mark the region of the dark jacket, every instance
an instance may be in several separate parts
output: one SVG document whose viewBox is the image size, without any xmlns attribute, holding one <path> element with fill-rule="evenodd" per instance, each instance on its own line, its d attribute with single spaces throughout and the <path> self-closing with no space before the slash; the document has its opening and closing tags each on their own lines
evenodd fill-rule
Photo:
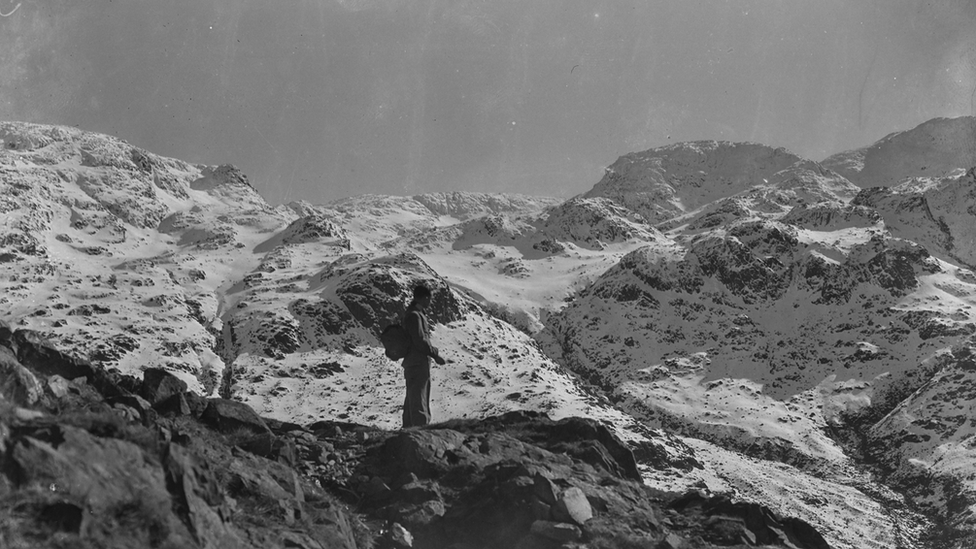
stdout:
<svg viewBox="0 0 976 549">
<path fill-rule="evenodd" d="M 404 360 L 403 365 L 406 366 L 413 364 L 428 364 L 427 357 L 434 357 L 439 354 L 437 349 L 430 343 L 429 336 L 429 326 L 427 318 L 421 310 L 409 306 L 405 314 L 403 324 L 411 340 L 411 345 L 410 350 Z"/>
</svg>

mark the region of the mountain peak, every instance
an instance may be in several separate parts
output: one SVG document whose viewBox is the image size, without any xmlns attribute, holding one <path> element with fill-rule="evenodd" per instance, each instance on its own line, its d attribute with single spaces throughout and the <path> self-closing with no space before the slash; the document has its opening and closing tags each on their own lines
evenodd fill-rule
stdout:
<svg viewBox="0 0 976 549">
<path fill-rule="evenodd" d="M 965 171 L 976 166 L 976 116 L 963 116 L 954 118 L 936 118 L 925 122 L 909 130 L 892 133 L 869 146 L 832 155 L 822 162 L 824 166 L 840 174 L 862 188 L 895 185 L 906 179 L 914 177 L 946 177 L 959 170 Z"/>
<path fill-rule="evenodd" d="M 708 203 L 733 195 L 751 187 L 765 183 L 776 173 L 789 167 L 802 159 L 783 148 L 776 148 L 760 144 L 722 141 L 695 141 L 670 145 L 625 155 L 606 168 L 604 177 L 589 191 L 581 195 L 588 198 L 599 197 L 609 198 L 657 223 L 696 209 Z"/>
</svg>

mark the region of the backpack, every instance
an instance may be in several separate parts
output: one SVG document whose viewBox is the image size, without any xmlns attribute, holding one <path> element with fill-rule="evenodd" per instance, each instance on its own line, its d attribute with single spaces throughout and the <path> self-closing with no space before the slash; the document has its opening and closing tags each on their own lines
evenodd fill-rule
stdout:
<svg viewBox="0 0 976 549">
<path fill-rule="evenodd" d="M 390 359 L 395 361 L 404 358 L 410 350 L 411 342 L 409 335 L 403 326 L 397 323 L 385 327 L 380 336 L 380 340 L 383 345 L 386 356 Z"/>
</svg>

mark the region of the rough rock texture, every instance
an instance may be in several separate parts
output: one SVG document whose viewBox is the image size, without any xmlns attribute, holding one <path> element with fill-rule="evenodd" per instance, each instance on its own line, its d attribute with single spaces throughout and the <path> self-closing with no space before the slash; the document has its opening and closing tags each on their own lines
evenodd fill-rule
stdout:
<svg viewBox="0 0 976 549">
<path fill-rule="evenodd" d="M 611 449 L 621 446 L 606 429 L 589 421 L 577 419 L 554 422 L 538 414 L 513 413 L 480 421 L 454 421 L 419 430 L 404 432 L 367 444 L 366 458 L 354 477 L 367 495 L 365 507 L 378 516 L 402 525 L 413 533 L 418 547 L 558 547 L 561 542 L 580 541 L 592 547 L 655 546 L 666 538 L 685 540 L 688 546 L 709 547 L 734 539 L 750 544 L 826 548 L 826 542 L 809 525 L 794 519 L 782 519 L 758 506 L 738 514 L 751 520 L 739 522 L 730 502 L 705 496 L 681 496 L 653 491 L 632 477 L 633 457 L 626 454 L 611 458 Z M 698 502 L 693 512 L 699 515 L 697 521 L 687 521 L 676 512 L 689 498 Z M 710 528 L 709 521 L 729 516 L 727 528 Z"/>
<path fill-rule="evenodd" d="M 736 143 L 717 141 L 697 141 L 677 144 L 623 156 L 607 168 L 603 179 L 582 196 L 586 198 L 606 197 L 656 223 L 696 209 L 710 202 L 733 195 L 761 183 L 802 159 L 784 149 L 751 143 Z"/>
<path fill-rule="evenodd" d="M 412 198 L 436 214 L 450 216 L 463 220 L 488 214 L 522 214 L 539 211 L 544 207 L 558 203 L 556 199 L 551 198 L 508 194 L 504 195 L 481 193 L 432 193 L 417 195 Z"/>
<path fill-rule="evenodd" d="M 54 389 L 57 377 L 15 361 L 8 338 L 0 344 L 10 364 L 17 364 L 40 379 L 47 379 L 49 387 L 31 410 L 17 405 L 3 391 L 0 401 L 0 545 L 14 549 L 32 547 L 180 547 L 191 548 L 302 547 L 310 549 L 368 547 L 371 536 L 342 504 L 322 491 L 313 480 L 301 477 L 294 469 L 279 462 L 281 450 L 262 458 L 239 450 L 233 437 L 209 431 L 186 412 L 164 420 L 149 408 L 137 409 L 119 403 L 140 397 L 130 390 L 153 392 L 135 379 L 108 374 L 96 367 L 93 381 L 101 380 L 101 390 L 78 377 L 62 391 Z"/>
<path fill-rule="evenodd" d="M 883 220 L 882 216 L 877 210 L 863 205 L 826 202 L 796 206 L 780 219 L 781 222 L 808 229 L 830 231 L 858 227 L 873 227 Z"/>
<path fill-rule="evenodd" d="M 910 239 L 928 248 L 932 253 L 976 269 L 976 222 L 976 168 L 970 167 L 965 173 L 945 178 L 914 178 L 897 185 L 865 189 L 853 200 L 852 205 L 869 207 L 878 211 L 883 218 L 886 226 L 893 234 Z"/>
<path fill-rule="evenodd" d="M 583 198 L 577 197 L 550 209 L 545 221 L 544 230 L 549 237 L 557 241 L 567 241 L 591 248 L 599 248 L 606 243 L 613 243 L 632 239 L 649 240 L 660 238 L 656 231 L 649 228 L 645 219 L 632 211 L 617 205 L 612 200 L 601 198 Z"/>
</svg>

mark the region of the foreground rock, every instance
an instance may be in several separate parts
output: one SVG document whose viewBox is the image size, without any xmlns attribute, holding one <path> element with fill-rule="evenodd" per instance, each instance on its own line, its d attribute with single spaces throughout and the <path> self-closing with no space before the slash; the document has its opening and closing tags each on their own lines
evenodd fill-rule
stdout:
<svg viewBox="0 0 976 549">
<path fill-rule="evenodd" d="M 353 424 L 319 422 L 305 427 L 261 417 L 239 402 L 198 397 L 162 371 L 149 371 L 145 380 L 109 373 L 77 359 L 56 354 L 43 340 L 4 327 L 0 343 L 5 371 L 14 373 L 0 390 L 0 546 L 14 549 L 31 547 L 300 548 L 305 549 L 391 547 L 443 548 L 670 547 L 762 546 L 821 549 L 828 545 L 806 522 L 780 517 L 760 506 L 697 493 L 669 495 L 643 485 L 632 450 L 597 421 L 575 418 L 553 421 L 540 413 L 515 412 L 483 420 L 454 421 L 417 430 L 390 432 Z"/>
<path fill-rule="evenodd" d="M 417 547 L 495 548 L 624 547 L 702 547 L 728 545 L 827 548 L 827 543 L 810 525 L 795 519 L 784 519 L 762 507 L 696 493 L 680 495 L 657 491 L 641 483 L 633 454 L 604 427 L 592 421 L 573 417 L 555 422 L 538 413 L 515 412 L 479 421 L 453 421 L 419 430 L 389 434 L 367 445 L 366 456 L 352 480 L 366 497 L 360 505 L 371 515 L 403 526 L 415 536 Z"/>
</svg>

